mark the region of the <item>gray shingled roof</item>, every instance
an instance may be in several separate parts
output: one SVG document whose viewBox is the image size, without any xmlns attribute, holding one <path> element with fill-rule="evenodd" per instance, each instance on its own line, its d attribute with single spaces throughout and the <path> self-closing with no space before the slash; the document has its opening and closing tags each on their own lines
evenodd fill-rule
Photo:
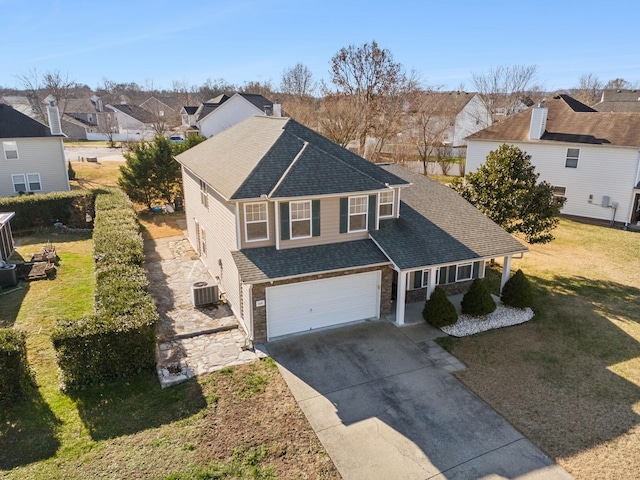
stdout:
<svg viewBox="0 0 640 480">
<path fill-rule="evenodd" d="M 52 137 L 49 127 L 18 111 L 8 105 L 0 104 L 0 138 L 46 137 Z"/>
<path fill-rule="evenodd" d="M 539 141 L 552 141 L 591 144 L 606 144 L 622 146 L 640 146 L 640 113 L 621 113 L 599 112 L 566 95 L 560 95 L 544 102 L 544 106 L 549 109 L 545 132 Z M 531 109 L 527 109 L 467 137 L 470 140 L 490 140 L 500 142 L 523 142 L 530 141 L 529 134 L 531 115 Z"/>
<path fill-rule="evenodd" d="M 402 270 L 483 258 L 498 257 L 527 251 L 528 249 L 451 189 L 421 175 L 409 171 L 397 165 L 384 165 L 384 169 L 413 184 L 409 188 L 403 189 L 401 199 L 400 218 L 380 221 L 380 230 L 371 232 L 371 236 L 393 262 Z"/>
<path fill-rule="evenodd" d="M 177 157 L 179 162 L 210 185 L 227 199 L 249 199 L 271 194 L 277 198 L 359 192 L 384 189 L 386 184 L 401 185 L 406 182 L 305 127 L 291 119 L 265 116 L 254 116 L 214 136 Z"/>
<path fill-rule="evenodd" d="M 262 111 L 264 111 L 264 107 L 267 106 L 272 107 L 274 103 L 267 99 L 263 96 L 259 94 L 255 94 L 239 93 L 240 97 L 241 96 Z"/>
<path fill-rule="evenodd" d="M 152 113 L 145 109 L 136 105 L 120 104 L 112 104 L 111 106 L 116 109 L 143 123 L 148 124 L 153 124 L 156 120 L 155 116 Z"/>
<path fill-rule="evenodd" d="M 390 262 L 371 240 L 359 240 L 332 244 L 277 250 L 273 247 L 255 248 L 232 252 L 233 257 L 243 283 L 256 283 L 283 278 L 307 275 L 323 272 L 352 268 L 389 264 Z"/>
</svg>

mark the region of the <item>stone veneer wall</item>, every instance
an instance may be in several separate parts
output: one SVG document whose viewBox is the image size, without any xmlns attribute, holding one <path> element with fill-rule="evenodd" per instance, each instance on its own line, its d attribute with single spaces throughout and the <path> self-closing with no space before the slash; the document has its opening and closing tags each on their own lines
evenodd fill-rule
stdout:
<svg viewBox="0 0 640 480">
<path fill-rule="evenodd" d="M 328 273 L 297 278 L 279 281 L 269 282 L 253 285 L 252 293 L 253 309 L 253 321 L 254 343 L 262 343 L 267 341 L 266 306 L 262 307 L 256 307 L 256 302 L 262 300 L 266 300 L 266 287 L 283 285 L 305 281 L 323 279 L 353 274 L 381 270 L 381 285 L 380 314 L 381 318 L 391 314 L 391 301 L 393 274 L 393 269 L 389 266 L 385 267 L 375 267 L 355 269 L 332 273 Z"/>
<path fill-rule="evenodd" d="M 451 295 L 462 294 L 467 292 L 473 280 L 469 280 L 467 281 L 458 282 L 450 284 L 440 285 L 448 296 Z M 417 289 L 409 290 L 406 292 L 405 303 L 426 302 L 427 288 Z"/>
</svg>

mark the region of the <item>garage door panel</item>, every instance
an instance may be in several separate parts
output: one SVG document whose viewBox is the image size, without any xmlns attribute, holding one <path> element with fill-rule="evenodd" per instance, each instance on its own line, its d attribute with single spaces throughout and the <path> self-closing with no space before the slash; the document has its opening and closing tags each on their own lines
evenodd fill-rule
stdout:
<svg viewBox="0 0 640 480">
<path fill-rule="evenodd" d="M 379 316 L 379 304 L 380 272 L 376 271 L 297 283 L 266 288 L 267 314 L 267 329 L 269 338 L 321 328 Z"/>
</svg>

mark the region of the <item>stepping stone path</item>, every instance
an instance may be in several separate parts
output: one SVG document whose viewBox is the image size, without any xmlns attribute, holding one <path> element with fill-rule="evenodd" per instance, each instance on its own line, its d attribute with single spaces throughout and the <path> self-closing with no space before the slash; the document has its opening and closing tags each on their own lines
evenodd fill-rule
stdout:
<svg viewBox="0 0 640 480">
<path fill-rule="evenodd" d="M 184 235 L 145 241 L 146 266 L 151 292 L 159 314 L 157 364 L 157 371 L 162 388 L 186 381 L 195 376 L 216 371 L 228 366 L 243 364 L 267 356 L 262 348 L 254 348 L 228 305 L 224 303 L 200 308 L 194 307 L 191 302 L 191 287 L 195 282 L 213 279 Z"/>
</svg>

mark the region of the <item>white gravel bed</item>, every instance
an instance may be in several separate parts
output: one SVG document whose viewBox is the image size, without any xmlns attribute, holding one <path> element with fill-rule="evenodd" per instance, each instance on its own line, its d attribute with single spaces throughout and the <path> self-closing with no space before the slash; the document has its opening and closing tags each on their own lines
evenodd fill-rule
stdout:
<svg viewBox="0 0 640 480">
<path fill-rule="evenodd" d="M 531 308 L 519 309 L 498 304 L 494 312 L 482 317 L 474 317 L 466 314 L 460 315 L 456 324 L 440 328 L 446 334 L 456 337 L 460 337 L 467 336 L 493 329 L 525 323 L 533 318 L 534 314 Z"/>
</svg>

